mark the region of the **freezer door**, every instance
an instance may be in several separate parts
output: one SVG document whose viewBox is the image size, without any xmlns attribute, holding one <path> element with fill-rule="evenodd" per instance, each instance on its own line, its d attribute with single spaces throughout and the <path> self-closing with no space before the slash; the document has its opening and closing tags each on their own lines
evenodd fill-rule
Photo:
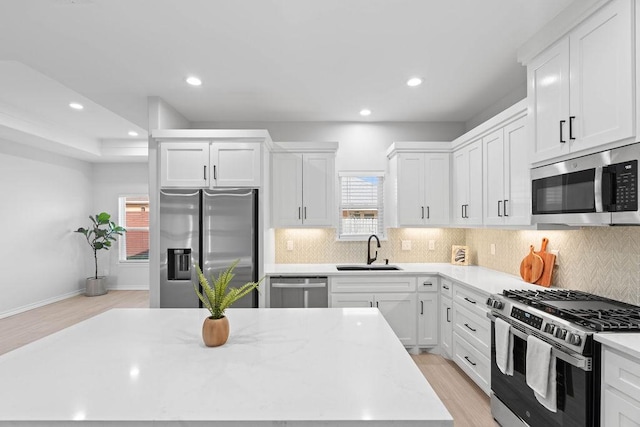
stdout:
<svg viewBox="0 0 640 427">
<path fill-rule="evenodd" d="M 203 238 L 203 254 L 202 261 L 204 274 L 207 278 L 216 277 L 228 267 L 234 260 L 240 260 L 234 271 L 235 276 L 230 285 L 232 287 L 239 287 L 248 282 L 257 280 L 257 190 L 245 189 L 230 189 L 228 190 L 203 190 L 202 234 Z M 257 292 L 253 292 L 237 302 L 232 307 L 257 307 Z"/>
<path fill-rule="evenodd" d="M 161 190 L 160 201 L 160 308 L 196 308 L 200 305 L 193 288 L 193 283 L 197 283 L 197 276 L 194 265 L 199 262 L 199 226 L 200 194 L 199 190 Z"/>
</svg>

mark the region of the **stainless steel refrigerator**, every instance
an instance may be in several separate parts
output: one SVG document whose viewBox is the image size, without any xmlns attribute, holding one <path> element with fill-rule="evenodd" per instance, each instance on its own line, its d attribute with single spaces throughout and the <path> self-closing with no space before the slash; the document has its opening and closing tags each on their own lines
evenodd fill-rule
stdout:
<svg viewBox="0 0 640 427">
<path fill-rule="evenodd" d="M 195 265 L 199 265 L 206 277 L 211 280 L 212 275 L 217 276 L 236 260 L 240 260 L 234 271 L 235 276 L 230 286 L 236 287 L 258 279 L 257 262 L 258 257 L 257 210 L 257 189 L 199 190 L 177 189 L 173 190 L 163 189 L 160 195 L 160 307 L 180 308 L 201 306 L 192 286 L 198 281 Z M 255 291 L 236 302 L 233 307 L 258 307 L 257 291 Z"/>
</svg>

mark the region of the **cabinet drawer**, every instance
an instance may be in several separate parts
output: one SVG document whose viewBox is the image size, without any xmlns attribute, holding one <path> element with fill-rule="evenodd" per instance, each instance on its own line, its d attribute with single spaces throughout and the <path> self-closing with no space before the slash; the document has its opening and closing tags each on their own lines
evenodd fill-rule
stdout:
<svg viewBox="0 0 640 427">
<path fill-rule="evenodd" d="M 331 288 L 331 292 L 371 292 L 375 293 L 380 292 L 416 292 L 416 277 L 407 276 L 403 277 L 381 277 L 377 274 L 373 277 L 364 276 L 342 277 L 334 277 L 330 279 Z"/>
<path fill-rule="evenodd" d="M 440 290 L 442 294 L 447 296 L 452 299 L 453 289 L 453 283 L 450 279 L 442 278 L 440 280 Z"/>
<path fill-rule="evenodd" d="M 454 297 L 453 298 L 454 304 L 459 303 L 464 308 L 481 317 L 486 317 L 488 310 L 486 307 L 486 302 L 488 295 L 486 296 L 480 293 L 465 287 L 459 283 L 455 283 L 453 290 Z"/>
<path fill-rule="evenodd" d="M 460 306 L 460 304 L 454 304 L 454 330 L 485 357 L 490 359 L 491 351 L 491 321 L 487 318 L 481 318 Z"/>
<path fill-rule="evenodd" d="M 419 292 L 437 292 L 439 285 L 439 280 L 438 276 L 418 276 L 417 281 L 417 287 Z"/>
<path fill-rule="evenodd" d="M 486 394 L 490 394 L 490 360 L 481 354 L 459 335 L 453 332 L 453 351 L 454 355 L 453 359 L 460 367 Z"/>
<path fill-rule="evenodd" d="M 637 398 L 640 394 L 640 361 L 636 359 L 628 358 L 617 353 L 603 346 L 604 383 L 632 397 Z"/>
</svg>

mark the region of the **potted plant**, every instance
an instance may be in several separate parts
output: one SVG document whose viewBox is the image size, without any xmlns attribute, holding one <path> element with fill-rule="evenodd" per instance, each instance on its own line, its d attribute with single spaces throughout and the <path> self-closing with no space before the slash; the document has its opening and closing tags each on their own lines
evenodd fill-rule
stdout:
<svg viewBox="0 0 640 427">
<path fill-rule="evenodd" d="M 249 282 L 238 288 L 228 287 L 234 276 L 233 271 L 240 260 L 236 260 L 223 272 L 216 278 L 212 276 L 213 284 L 212 286 L 197 265 L 196 266 L 199 282 L 203 290 L 202 294 L 198 289 L 198 285 L 194 282 L 194 289 L 201 302 L 209 311 L 211 315 L 205 319 L 202 331 L 203 340 L 206 346 L 210 347 L 214 347 L 222 345 L 227 341 L 229 334 L 229 324 L 228 319 L 225 315 L 225 310 L 241 298 L 248 294 L 259 286 L 263 279 L 261 279 L 257 282 Z"/>
<path fill-rule="evenodd" d="M 94 276 L 86 279 L 86 288 L 85 295 L 90 296 L 95 296 L 102 295 L 107 293 L 106 284 L 106 278 L 103 276 L 98 276 L 98 250 L 108 250 L 116 239 L 116 235 L 123 235 L 126 229 L 119 226 L 110 220 L 111 216 L 106 211 L 93 216 L 89 216 L 92 222 L 91 226 L 87 228 L 80 227 L 75 232 L 83 234 L 94 253 L 95 271 Z"/>
</svg>

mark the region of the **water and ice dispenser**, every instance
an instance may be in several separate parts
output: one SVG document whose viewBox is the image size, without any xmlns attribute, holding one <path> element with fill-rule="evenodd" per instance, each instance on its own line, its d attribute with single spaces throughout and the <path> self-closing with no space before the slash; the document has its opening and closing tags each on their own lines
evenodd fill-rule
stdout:
<svg viewBox="0 0 640 427">
<path fill-rule="evenodd" d="M 168 249 L 168 280 L 191 280 L 191 275 L 192 262 L 191 257 L 191 248 L 181 248 L 179 249 Z"/>
</svg>

